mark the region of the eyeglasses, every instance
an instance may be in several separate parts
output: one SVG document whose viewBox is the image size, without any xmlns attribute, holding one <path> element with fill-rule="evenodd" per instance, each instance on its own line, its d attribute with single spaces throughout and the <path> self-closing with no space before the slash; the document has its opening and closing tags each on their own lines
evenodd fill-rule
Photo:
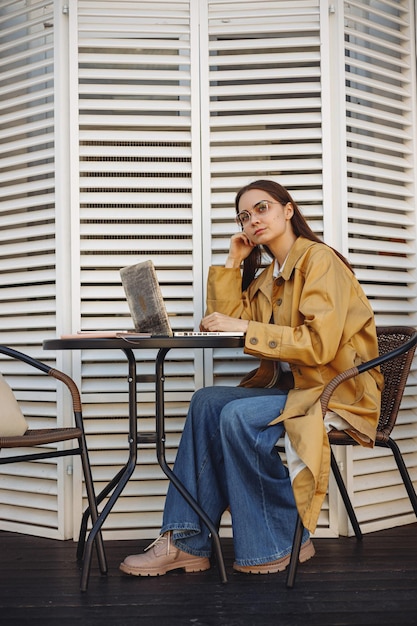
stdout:
<svg viewBox="0 0 417 626">
<path fill-rule="evenodd" d="M 279 202 L 275 202 L 267 200 L 262 200 L 253 206 L 253 211 L 247 211 L 247 210 L 239 212 L 236 216 L 236 221 L 242 228 L 246 226 L 250 221 L 253 214 L 258 216 L 263 215 L 269 211 L 271 205 L 276 204 L 282 204 Z"/>
</svg>

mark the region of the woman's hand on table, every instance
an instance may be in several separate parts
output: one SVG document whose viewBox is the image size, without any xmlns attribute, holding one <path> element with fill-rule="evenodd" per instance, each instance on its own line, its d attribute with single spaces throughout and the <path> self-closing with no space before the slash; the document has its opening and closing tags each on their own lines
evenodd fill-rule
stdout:
<svg viewBox="0 0 417 626">
<path fill-rule="evenodd" d="M 228 316 L 217 312 L 213 312 L 203 318 L 200 324 L 200 331 L 217 332 L 246 332 L 248 327 L 249 321 Z"/>
</svg>

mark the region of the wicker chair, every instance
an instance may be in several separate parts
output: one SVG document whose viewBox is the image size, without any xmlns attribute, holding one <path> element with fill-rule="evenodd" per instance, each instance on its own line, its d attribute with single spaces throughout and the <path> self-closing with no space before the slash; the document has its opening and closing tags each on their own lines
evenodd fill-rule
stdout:
<svg viewBox="0 0 417 626">
<path fill-rule="evenodd" d="M 34 448 L 33 452 L 28 452 L 17 455 L 0 456 L 0 465 L 14 463 L 22 461 L 28 461 L 74 455 L 80 455 L 85 482 L 89 509 L 94 523 L 98 516 L 97 507 L 83 424 L 81 403 L 79 391 L 74 381 L 67 375 L 25 354 L 0 344 L 0 353 L 27 364 L 62 382 L 68 389 L 71 394 L 75 423 L 74 427 L 38 429 L 29 429 L 22 436 L 12 436 L 0 437 L 0 449 Z M 107 571 L 107 566 L 102 537 L 99 532 L 95 540 L 100 570 L 104 575 Z M 35 451 L 36 447 L 72 440 L 77 440 L 78 446 L 69 448 L 55 447 L 48 450 L 41 450 Z M 80 581 L 88 580 L 89 572 L 85 572 L 83 567 L 83 574 Z M 85 590 L 87 583 L 82 582 L 81 589 Z M 82 556 L 82 550 L 77 551 L 77 557 Z M 89 567 L 89 563 L 85 563 L 84 567 Z"/>
<path fill-rule="evenodd" d="M 326 414 L 329 401 L 332 394 L 338 385 L 351 378 L 376 366 L 380 366 L 384 379 L 385 384 L 381 399 L 381 412 L 376 435 L 375 446 L 388 448 L 392 451 L 414 511 L 417 517 L 417 497 L 410 477 L 398 446 L 391 436 L 397 417 L 417 343 L 417 333 L 415 329 L 410 327 L 378 327 L 377 331 L 380 356 L 340 374 L 333 379 L 325 389 L 321 397 L 322 413 Z M 345 485 L 333 453 L 331 451 L 331 467 L 342 498 L 357 539 L 362 539 L 362 533 Z M 291 559 L 287 572 L 286 586 L 291 589 L 294 585 L 303 531 L 303 524 L 298 516 L 294 537 Z M 341 445 L 346 446 L 357 445 L 355 441 L 343 431 L 331 430 L 329 434 L 329 440 L 332 445 Z"/>
</svg>

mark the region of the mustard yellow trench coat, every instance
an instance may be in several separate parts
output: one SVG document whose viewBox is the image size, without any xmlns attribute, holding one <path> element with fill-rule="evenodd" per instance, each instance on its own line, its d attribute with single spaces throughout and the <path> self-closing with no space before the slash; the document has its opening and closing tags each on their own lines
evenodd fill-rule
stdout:
<svg viewBox="0 0 417 626">
<path fill-rule="evenodd" d="M 211 266 L 208 277 L 207 314 L 216 311 L 234 317 L 249 320 L 245 341 L 245 352 L 260 359 L 260 366 L 240 383 L 246 387 L 268 387 L 276 374 L 277 361 L 289 362 L 295 385 L 289 392 L 284 410 L 271 424 L 283 421 L 288 435 L 297 454 L 306 466 L 294 479 L 293 488 L 297 507 L 305 527 L 314 533 L 322 504 L 327 490 L 330 466 L 330 447 L 321 412 L 320 396 L 326 384 L 339 373 L 379 355 L 373 311 L 357 279 L 330 248 L 322 244 L 299 237 L 291 248 L 281 275 L 274 283 L 274 262 L 249 285 L 248 291 L 241 293 L 241 270 Z M 347 421 L 352 426 L 351 436 L 363 445 L 373 446 L 380 407 L 380 395 L 383 383 L 382 376 L 378 370 L 372 370 L 343 383 L 337 388 L 328 407 Z M 280 387 L 279 379 L 275 386 Z"/>
</svg>

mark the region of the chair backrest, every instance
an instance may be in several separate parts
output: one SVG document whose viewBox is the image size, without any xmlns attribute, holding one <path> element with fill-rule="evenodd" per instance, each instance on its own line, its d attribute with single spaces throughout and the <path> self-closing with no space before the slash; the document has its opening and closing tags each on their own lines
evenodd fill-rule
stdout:
<svg viewBox="0 0 417 626">
<path fill-rule="evenodd" d="M 413 359 L 415 350 L 415 346 L 407 352 L 393 359 L 388 360 L 381 365 L 381 371 L 384 377 L 385 386 L 382 393 L 381 402 L 381 412 L 377 430 L 384 433 L 384 435 L 389 436 L 395 424 L 409 373 Z M 415 329 L 411 327 L 401 327 L 389 326 L 387 327 L 377 327 L 377 333 L 379 350 L 379 354 L 383 355 L 401 346 L 415 333 Z"/>
</svg>

